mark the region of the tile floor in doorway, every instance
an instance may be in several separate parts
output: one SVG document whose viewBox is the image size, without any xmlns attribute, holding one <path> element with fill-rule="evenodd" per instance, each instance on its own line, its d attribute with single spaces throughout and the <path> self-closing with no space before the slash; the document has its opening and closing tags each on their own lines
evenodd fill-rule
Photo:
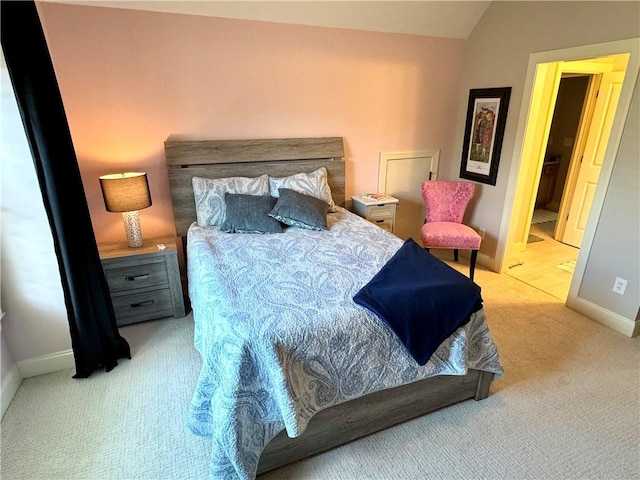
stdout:
<svg viewBox="0 0 640 480">
<path fill-rule="evenodd" d="M 551 295 L 561 300 L 566 301 L 573 274 L 573 268 L 578 257 L 579 249 L 562 243 L 553 239 L 553 234 L 556 222 L 552 220 L 538 223 L 531 223 L 530 234 L 543 239 L 535 242 L 528 243 L 525 251 L 516 255 L 517 260 L 507 272 L 507 274 Z"/>
</svg>

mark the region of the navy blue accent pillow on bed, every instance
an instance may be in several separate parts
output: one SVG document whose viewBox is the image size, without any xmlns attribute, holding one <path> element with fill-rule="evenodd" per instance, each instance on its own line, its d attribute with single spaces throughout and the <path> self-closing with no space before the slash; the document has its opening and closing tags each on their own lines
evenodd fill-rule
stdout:
<svg viewBox="0 0 640 480">
<path fill-rule="evenodd" d="M 469 321 L 471 314 L 482 308 L 481 288 L 467 277 L 434 256 L 409 237 L 395 254 L 369 282 L 353 298 L 355 303 L 368 309 L 379 316 L 395 333 L 419 365 L 424 365 L 441 344 L 459 328 Z"/>
</svg>

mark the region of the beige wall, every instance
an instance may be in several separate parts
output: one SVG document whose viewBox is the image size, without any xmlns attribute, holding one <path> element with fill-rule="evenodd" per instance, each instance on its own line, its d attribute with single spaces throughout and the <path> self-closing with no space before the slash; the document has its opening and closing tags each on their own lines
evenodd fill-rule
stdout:
<svg viewBox="0 0 640 480">
<path fill-rule="evenodd" d="M 507 187 L 512 168 L 518 168 L 517 159 L 513 158 L 515 140 L 529 58 L 532 53 L 573 47 L 636 37 L 640 36 L 640 3 L 636 2 L 493 2 L 469 38 L 465 61 L 465 74 L 458 103 L 458 115 L 454 159 L 461 159 L 463 133 L 469 89 L 511 86 L 512 90 L 496 186 L 483 186 L 479 188 L 477 203 L 471 222 L 487 229 L 481 252 L 491 258 L 495 257 Z M 448 168 L 441 166 L 441 172 L 451 178 L 457 178 L 459 170 L 459 161 L 448 164 Z"/>
<path fill-rule="evenodd" d="M 124 237 L 121 215 L 105 212 L 97 176 L 121 170 L 147 170 L 154 205 L 140 212 L 143 234 L 148 237 L 174 232 L 162 144 L 170 134 L 219 139 L 230 138 L 310 136 L 344 136 L 347 165 L 347 194 L 377 189 L 379 152 L 441 148 L 441 158 L 451 157 L 456 112 L 453 108 L 459 88 L 464 41 L 407 35 L 367 32 L 48 3 L 37 5 L 58 79 L 98 241 L 123 241 Z M 19 151 L 3 167 L 19 191 L 3 200 L 3 211 L 15 211 L 15 220 L 2 233 L 9 238 L 2 250 L 14 263 L 3 264 L 3 278 L 11 277 L 13 289 L 2 288 L 11 308 L 3 324 L 3 333 L 17 362 L 69 350 L 69 332 L 52 242 L 42 206 L 30 207 L 41 196 L 24 136 L 17 134 L 8 139 Z M 12 93 L 3 82 L 3 97 Z M 15 117 L 13 125 L 20 132 L 20 119 Z"/>
<path fill-rule="evenodd" d="M 460 158 L 468 89 L 511 86 L 512 92 L 496 186 L 481 185 L 471 220 L 472 224 L 486 228 L 486 235 L 481 251 L 490 261 L 495 259 L 499 239 L 507 234 L 501 228 L 505 204 L 513 199 L 507 198 L 509 182 L 514 169 L 517 174 L 520 159 L 514 151 L 516 135 L 525 93 L 524 88 L 530 54 L 640 37 L 640 2 L 583 2 L 493 2 L 469 38 L 465 64 L 465 75 L 459 100 L 454 158 Z M 628 145 L 638 144 L 640 134 L 632 121 L 623 127 L 626 144 L 622 145 L 616 160 L 616 167 L 607 190 L 601 220 L 598 225 L 579 294 L 597 310 L 609 311 L 630 321 L 635 320 L 640 302 L 640 271 L 637 267 L 639 238 L 632 228 L 628 238 L 613 233 L 627 230 L 630 225 L 638 223 L 638 201 L 634 207 L 614 213 L 611 207 L 615 198 L 635 200 L 626 183 L 633 182 L 638 185 L 637 175 L 624 180 L 616 170 L 623 169 L 633 173 L 632 165 L 638 163 L 638 157 Z M 616 274 L 629 281 L 628 293 L 622 297 L 611 292 Z M 443 174 L 455 179 L 460 165 L 454 162 L 440 168 Z M 615 275 L 606 264 L 614 256 L 630 260 L 625 264 L 619 263 Z M 608 243 L 600 240 L 606 236 L 610 236 Z"/>
<path fill-rule="evenodd" d="M 39 6 L 79 162 L 98 241 L 123 241 L 122 216 L 105 211 L 97 179 L 100 174 L 131 169 L 148 171 L 154 206 L 139 212 L 145 236 L 174 233 L 162 142 L 172 133 L 205 139 L 255 138 L 311 136 L 344 136 L 347 166 L 346 195 L 377 189 L 379 152 L 442 148 L 441 159 L 451 158 L 456 111 L 455 107 L 462 73 L 461 62 L 465 42 L 461 40 L 182 15 L 45 3 Z"/>
<path fill-rule="evenodd" d="M 632 101 L 613 170 L 586 268 L 583 282 L 580 288 L 579 296 L 602 308 L 615 312 L 627 319 L 636 320 L 640 319 L 640 138 L 640 77 L 636 82 Z M 612 292 L 613 282 L 618 276 L 628 281 L 625 295 L 621 296 Z"/>
<path fill-rule="evenodd" d="M 548 5 L 536 2 L 493 3 L 468 42 L 410 36 L 147 13 L 53 4 L 39 5 L 68 116 L 99 241 L 124 238 L 120 215 L 104 213 L 97 175 L 116 169 L 140 168 L 149 171 L 154 206 L 141 212 L 145 235 L 171 232 L 171 217 L 163 159 L 163 141 L 173 132 L 213 138 L 344 135 L 347 152 L 348 193 L 376 189 L 379 151 L 441 148 L 441 178 L 458 178 L 468 88 L 513 86 L 497 186 L 481 185 L 473 221 L 487 229 L 484 252 L 491 254 L 495 248 L 511 169 L 516 167 L 513 160 L 514 139 L 530 53 L 639 36 L 638 2 L 561 2 Z M 3 143 L 14 142 L 23 153 L 17 154 L 11 181 L 19 184 L 23 196 L 2 198 L 3 228 L 2 303 L 8 313 L 1 326 L 16 361 L 57 353 L 70 347 L 67 319 L 48 224 L 33 203 L 40 196 L 28 148 L 19 135 L 7 136 L 4 98 L 11 88 L 3 81 Z M 610 286 L 599 284 L 604 263 L 614 250 L 629 281 L 628 292 L 638 288 L 637 248 L 639 235 L 607 237 L 612 232 L 626 231 L 630 222 L 638 220 L 638 211 L 618 210 L 619 204 L 633 199 L 633 175 L 637 175 L 638 124 L 628 121 L 602 215 L 607 228 L 598 231 L 593 243 L 594 259 L 589 259 L 584 289 L 597 303 L 628 317 L 634 306 L 634 296 L 611 297 Z M 7 291 L 9 266 L 3 255 L 19 264 L 13 290 Z M 2 159 L 4 189 L 8 163 Z M 14 211 L 13 221 L 7 222 L 7 211 Z M 463 50 L 468 44 L 468 57 L 463 59 Z M 638 112 L 636 96 L 632 112 Z"/>
</svg>

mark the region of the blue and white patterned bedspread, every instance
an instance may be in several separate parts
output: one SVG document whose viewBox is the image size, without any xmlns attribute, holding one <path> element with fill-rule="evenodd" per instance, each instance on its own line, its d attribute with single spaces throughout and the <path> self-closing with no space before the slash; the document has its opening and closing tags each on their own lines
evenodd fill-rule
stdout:
<svg viewBox="0 0 640 480">
<path fill-rule="evenodd" d="M 204 362 L 188 414 L 187 425 L 195 434 L 212 437 L 211 477 L 254 479 L 261 453 L 270 440 L 285 427 L 290 438 L 302 434 L 310 418 L 320 410 L 369 393 L 436 375 L 464 375 L 470 368 L 503 374 L 498 352 L 487 326 L 483 309 L 476 312 L 470 321 L 447 340 L 424 366 L 419 366 L 388 327 L 374 314 L 353 302 L 352 298 L 381 268 L 402 244 L 402 240 L 342 208 L 328 215 L 328 231 L 321 232 L 292 228 L 281 234 L 232 234 L 220 232 L 217 228 L 192 225 L 188 233 L 188 281 L 195 325 L 194 343 Z"/>
</svg>

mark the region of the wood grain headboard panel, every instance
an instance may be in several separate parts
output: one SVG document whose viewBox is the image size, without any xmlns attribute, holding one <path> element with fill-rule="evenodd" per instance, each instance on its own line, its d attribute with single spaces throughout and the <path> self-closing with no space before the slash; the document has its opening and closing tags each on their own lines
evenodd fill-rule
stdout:
<svg viewBox="0 0 640 480">
<path fill-rule="evenodd" d="M 339 206 L 345 206 L 345 171 L 343 138 L 337 137 L 270 139 L 185 141 L 170 137 L 165 142 L 166 161 L 177 237 L 185 237 L 190 225 L 196 220 L 195 203 L 192 186 L 192 177 L 219 178 L 238 176 L 254 177 L 264 174 L 276 177 L 281 177 L 303 172 L 308 173 L 322 166 L 326 167 L 328 172 L 328 181 L 334 201 Z"/>
</svg>

